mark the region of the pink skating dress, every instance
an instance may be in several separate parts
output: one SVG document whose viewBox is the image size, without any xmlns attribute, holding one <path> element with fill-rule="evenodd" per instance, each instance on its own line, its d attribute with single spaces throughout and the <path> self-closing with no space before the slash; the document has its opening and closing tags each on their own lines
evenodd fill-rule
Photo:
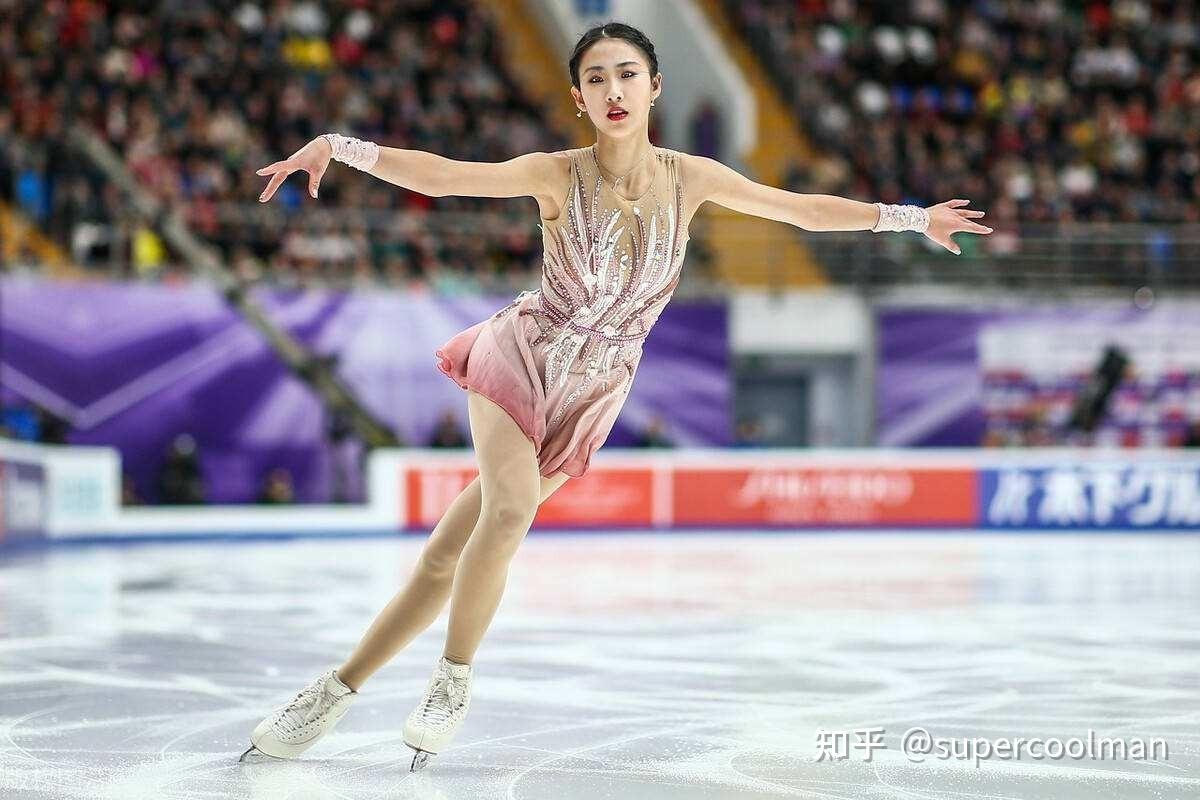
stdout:
<svg viewBox="0 0 1200 800">
<path fill-rule="evenodd" d="M 569 150 L 573 180 L 563 209 L 554 220 L 542 220 L 544 257 L 540 290 L 524 292 L 490 318 L 461 331 L 436 350 L 439 368 L 462 388 L 480 393 L 505 409 L 535 446 L 541 476 L 550 477 L 561 471 L 578 478 L 588 470 L 592 454 L 605 442 L 627 397 L 642 354 L 642 344 L 678 285 L 688 237 L 682 218 L 683 192 L 679 176 L 679 152 L 655 146 L 655 175 L 647 191 L 635 201 L 620 197 L 601 173 L 593 146 Z"/>
</svg>

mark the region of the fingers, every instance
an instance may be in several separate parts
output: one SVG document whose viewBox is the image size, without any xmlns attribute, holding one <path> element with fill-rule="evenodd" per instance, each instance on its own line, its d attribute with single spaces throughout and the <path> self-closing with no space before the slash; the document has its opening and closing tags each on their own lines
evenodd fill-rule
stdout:
<svg viewBox="0 0 1200 800">
<path fill-rule="evenodd" d="M 944 236 L 939 233 L 930 231 L 925 234 L 930 240 L 943 247 L 953 253 L 958 254 L 961 252 L 951 237 L 952 231 L 947 232 Z"/>
<path fill-rule="evenodd" d="M 280 171 L 273 175 L 270 181 L 259 198 L 260 202 L 268 202 L 278 188 L 290 173 L 290 171 Z"/>
<path fill-rule="evenodd" d="M 270 174 L 272 174 L 280 169 L 291 167 L 290 159 L 287 160 L 278 161 L 256 171 L 256 174 L 263 176 Z"/>
<path fill-rule="evenodd" d="M 968 218 L 977 218 L 982 217 L 987 213 L 981 210 L 963 209 L 954 208 L 953 213 L 957 215 L 960 222 L 966 223 L 965 227 L 956 227 L 950 232 L 956 232 L 960 231 L 965 232 L 985 234 L 989 234 L 993 232 L 993 228 L 972 222 L 968 222 Z M 970 200 L 959 199 L 955 199 L 946 202 L 944 205 L 948 207 L 958 205 L 969 204 Z"/>
<path fill-rule="evenodd" d="M 989 233 L 994 232 L 991 227 L 965 221 L 965 227 L 957 227 L 951 232 Z"/>
<path fill-rule="evenodd" d="M 988 227 L 979 225 L 972 223 L 971 228 L 961 228 L 950 231 L 946 236 L 945 240 L 937 239 L 933 239 L 955 255 L 961 255 L 961 249 L 954 241 L 950 234 L 961 232 L 989 234 L 994 230 Z"/>
<path fill-rule="evenodd" d="M 321 169 L 310 173 L 309 184 L 309 193 L 314 198 L 318 198 L 318 191 L 320 182 L 325 170 Z"/>
<path fill-rule="evenodd" d="M 971 201 L 964 199 L 952 199 L 954 200 L 947 201 L 946 205 L 952 207 L 956 207 L 965 205 L 969 205 Z"/>
<path fill-rule="evenodd" d="M 952 238 L 953 233 L 960 232 L 955 229 L 951 229 L 942 234 L 941 232 L 933 233 L 927 232 L 928 238 L 945 248 L 955 255 L 961 255 L 961 250 Z"/>
<path fill-rule="evenodd" d="M 271 179 L 260 196 L 260 203 L 269 201 L 283 181 L 292 173 L 302 169 L 294 160 L 294 156 L 284 160 L 275 162 L 256 171 L 257 175 L 263 176 L 272 175 Z M 308 190 L 310 195 L 315 198 L 318 196 L 319 185 L 325 169 L 309 172 Z"/>
</svg>

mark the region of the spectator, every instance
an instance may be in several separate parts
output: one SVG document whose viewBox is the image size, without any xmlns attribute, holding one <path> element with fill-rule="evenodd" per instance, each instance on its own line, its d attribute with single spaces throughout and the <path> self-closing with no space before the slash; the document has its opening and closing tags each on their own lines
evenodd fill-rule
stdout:
<svg viewBox="0 0 1200 800">
<path fill-rule="evenodd" d="M 276 467 L 269 472 L 264 481 L 257 499 L 258 504 L 291 504 L 295 502 L 295 495 L 292 475 L 286 468 Z"/>
<path fill-rule="evenodd" d="M 38 419 L 38 441 L 47 444 L 66 444 L 71 426 L 68 421 L 44 408 L 37 405 L 36 412 Z"/>
<path fill-rule="evenodd" d="M 12 199 L 78 256 L 91 256 L 91 242 L 117 242 L 123 251 L 113 261 L 147 279 L 169 277 L 180 260 L 153 231 L 145 230 L 124 208 L 118 192 L 65 145 L 69 127 L 82 124 L 100 134 L 120 154 L 143 187 L 180 215 L 242 272 L 295 283 L 360 283 L 396 275 L 387 251 L 368 246 L 379 230 L 395 229 L 393 243 L 407 250 L 440 250 L 442 264 L 469 264 L 492 255 L 472 251 L 479 237 L 451 237 L 462 221 L 398 226 L 395 210 L 466 212 L 504 217 L 513 201 L 470 197 L 427 197 L 334 169 L 325 178 L 319 203 L 310 200 L 293 180 L 281 188 L 281 206 L 243 211 L 262 188 L 254 170 L 280 152 L 291 152 L 320 131 L 343 130 L 395 146 L 419 148 L 462 160 L 499 161 L 528 151 L 560 149 L 568 145 L 510 76 L 496 34 L 474 0 L 403 0 L 342 4 L 319 0 L 279 4 L 207 0 L 178 4 L 54 3 L 8 0 L 0 20 L 0 196 Z M 526 273 L 540 267 L 540 240 L 528 234 L 506 241 L 505 264 Z M 412 260 L 408 267 L 423 278 L 426 260 Z"/>
<path fill-rule="evenodd" d="M 1190 425 L 1182 446 L 1191 448 L 1200 447 L 1200 420 L 1197 420 Z"/>
<path fill-rule="evenodd" d="M 764 429 L 761 419 L 757 417 L 744 417 L 736 423 L 732 448 L 754 448 L 763 446 Z"/>
<path fill-rule="evenodd" d="M 433 448 L 455 448 L 466 447 L 468 443 L 453 411 L 446 408 L 440 417 L 435 427 L 429 446 Z"/>
<path fill-rule="evenodd" d="M 136 484 L 132 476 L 127 473 L 123 473 L 122 480 L 121 506 L 129 506 L 142 505 L 143 501 L 137 489 Z"/>
<path fill-rule="evenodd" d="M 706 98 L 696 108 L 690 121 L 690 151 L 694 154 L 710 158 L 721 160 L 722 139 L 721 134 L 721 118 L 714 103 Z"/>
<path fill-rule="evenodd" d="M 181 434 L 172 441 L 159 477 L 159 495 L 161 503 L 171 505 L 187 505 L 202 504 L 205 500 L 205 490 L 194 438 L 187 434 Z"/>
<path fill-rule="evenodd" d="M 1084 221 L 1187 222 L 1200 197 L 1200 144 L 1196 137 L 1195 99 L 1200 82 L 1194 5 L 1131 0 L 1119 4 L 1050 2 L 956 3 L 933 0 L 909 3 L 781 2 L 774 0 L 725 0 L 725 7 L 783 91 L 810 137 L 825 151 L 816 160 L 837 163 L 836 179 L 796 190 L 926 204 L 962 196 L 991 209 L 1004 199 L 1015 204 L 1017 222 Z M 988 244 L 1012 249 L 1011 238 L 989 237 Z"/>
<path fill-rule="evenodd" d="M 38 441 L 41 435 L 41 416 L 33 406 L 27 405 L 18 405 L 5 408 L 0 416 L 0 422 L 7 431 L 6 435 L 12 438 L 20 440 L 34 442 Z"/>
<path fill-rule="evenodd" d="M 660 414 L 655 414 L 635 441 L 633 446 L 647 448 L 670 448 L 674 446 L 667 433 L 667 422 Z"/>
</svg>

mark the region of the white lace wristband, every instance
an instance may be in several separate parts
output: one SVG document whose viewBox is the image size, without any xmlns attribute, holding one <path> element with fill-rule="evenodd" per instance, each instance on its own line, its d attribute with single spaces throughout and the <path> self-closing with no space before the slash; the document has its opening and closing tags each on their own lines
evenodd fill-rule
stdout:
<svg viewBox="0 0 1200 800">
<path fill-rule="evenodd" d="M 877 202 L 875 204 L 880 210 L 879 220 L 871 230 L 873 232 L 888 232 L 913 231 L 923 233 L 927 230 L 930 220 L 928 210 L 916 205 L 894 205 Z"/>
<path fill-rule="evenodd" d="M 333 159 L 362 171 L 368 171 L 374 167 L 378 159 L 379 148 L 376 143 L 333 133 L 321 134 L 331 145 Z"/>
</svg>

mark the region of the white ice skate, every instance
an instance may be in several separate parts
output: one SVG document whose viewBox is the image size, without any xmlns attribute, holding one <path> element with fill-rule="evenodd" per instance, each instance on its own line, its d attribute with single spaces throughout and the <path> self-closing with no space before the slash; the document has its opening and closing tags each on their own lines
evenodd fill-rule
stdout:
<svg viewBox="0 0 1200 800">
<path fill-rule="evenodd" d="M 403 737 L 405 744 L 415 751 L 409 771 L 421 769 L 428 763 L 430 756 L 435 755 L 448 746 L 462 724 L 469 708 L 473 671 L 472 666 L 452 663 L 442 657 L 436 666 L 420 705 L 410 714 L 404 727 Z"/>
<path fill-rule="evenodd" d="M 329 669 L 302 690 L 288 703 L 276 709 L 255 728 L 251 735 L 251 747 L 238 759 L 243 762 L 248 755 L 255 752 L 278 758 L 294 758 L 309 748 L 333 728 L 351 706 L 358 693 L 340 681 L 334 669 Z"/>
</svg>

